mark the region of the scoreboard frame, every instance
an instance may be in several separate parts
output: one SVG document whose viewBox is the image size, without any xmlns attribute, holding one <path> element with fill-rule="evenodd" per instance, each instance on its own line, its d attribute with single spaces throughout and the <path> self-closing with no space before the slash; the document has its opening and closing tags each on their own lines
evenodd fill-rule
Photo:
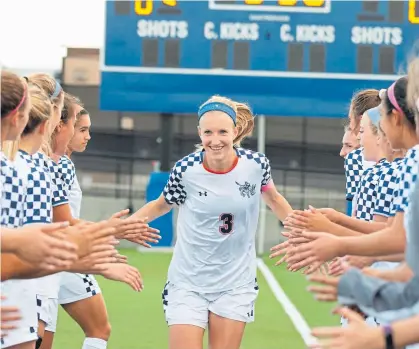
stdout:
<svg viewBox="0 0 419 349">
<path fill-rule="evenodd" d="M 112 22 L 110 29 L 113 36 L 104 39 L 111 47 L 105 45 L 101 53 L 101 63 L 102 83 L 100 97 L 101 107 L 106 110 L 135 111 L 170 113 L 190 113 L 212 94 L 221 94 L 250 103 L 256 112 L 267 116 L 340 117 L 346 113 L 347 104 L 353 92 L 365 88 L 385 88 L 398 77 L 402 57 L 407 54 L 407 43 L 411 37 L 412 16 L 419 16 L 412 12 L 415 8 L 411 0 L 403 8 L 403 23 L 392 23 L 397 27 L 407 30 L 407 40 L 404 36 L 402 45 L 366 45 L 370 50 L 358 51 L 354 40 L 350 51 L 341 48 L 351 42 L 350 31 L 344 38 L 346 44 L 338 44 L 319 43 L 323 47 L 323 60 L 336 52 L 339 58 L 333 58 L 323 67 L 316 66 L 319 55 L 312 55 L 311 46 L 303 44 L 303 61 L 295 70 L 295 65 L 287 67 L 287 55 L 283 56 L 279 68 L 268 64 L 270 57 L 266 58 L 267 66 L 259 54 L 256 68 L 252 62 L 256 47 L 266 49 L 266 41 L 254 46 L 255 41 L 229 40 L 219 37 L 218 42 L 224 42 L 230 58 L 225 58 L 221 66 L 208 62 L 208 54 L 214 55 L 214 45 L 208 37 L 204 37 L 203 26 L 206 21 L 239 23 L 246 22 L 252 23 L 251 14 L 274 15 L 279 13 L 295 19 L 286 21 L 278 20 L 274 27 L 284 24 L 299 25 L 303 15 L 306 22 L 321 26 L 330 24 L 320 18 L 334 14 L 331 0 L 299 0 L 299 5 L 303 5 L 302 1 L 320 4 L 323 6 L 283 6 L 284 2 L 297 4 L 296 0 L 275 0 L 275 6 L 261 0 L 241 0 L 241 4 L 233 4 L 229 1 L 223 4 L 216 0 L 208 0 L 206 6 L 200 5 L 200 9 L 206 8 L 209 12 L 201 18 L 190 17 L 191 13 L 187 6 L 180 7 L 177 0 L 139 0 L 130 2 L 130 13 L 125 12 L 126 18 L 118 19 L 116 12 L 110 15 Z M 187 21 L 193 41 L 174 37 L 153 39 L 141 36 L 134 27 L 142 21 L 148 21 L 152 24 L 161 21 Z M 391 14 L 383 23 L 376 19 L 382 15 L 377 13 L 372 20 L 359 18 L 361 5 L 344 26 L 345 32 L 352 26 L 362 26 L 391 27 Z M 233 59 L 237 59 L 236 43 L 250 45 L 249 63 L 232 66 Z M 154 56 L 157 61 L 145 64 L 141 55 L 145 52 L 143 43 L 154 40 Z M 177 50 L 182 50 L 174 64 L 165 60 L 166 49 L 177 41 Z M 181 62 L 187 56 L 187 63 L 196 54 L 202 54 L 204 62 L 197 65 Z M 202 35 L 202 48 L 183 51 L 193 43 L 197 43 L 197 36 Z M 365 63 L 365 53 L 372 52 L 373 63 Z M 386 60 L 383 47 L 390 50 L 390 60 Z M 107 12 L 115 6 L 114 1 L 108 1 Z M 129 39 L 120 39 L 125 32 L 129 32 Z M 265 40 L 261 28 L 258 40 Z M 329 22 L 337 27 L 338 18 Z M 348 9 L 344 5 L 337 13 L 342 16 L 342 9 Z M 127 48 L 135 48 L 135 52 L 128 53 Z M 342 36 L 341 31 L 336 37 L 336 43 Z M 115 47 L 119 52 L 109 54 Z M 339 66 L 336 61 L 344 67 L 341 73 Z M 199 89 L 192 87 L 199 82 Z M 144 15 L 137 15 L 140 9 Z M 125 22 L 131 23 L 125 29 Z M 233 12 L 241 12 L 237 17 Z M 286 41 L 278 41 L 282 46 Z M 273 51 L 271 57 L 279 53 Z M 288 62 L 293 62 L 291 54 Z M 337 61 L 343 57 L 345 62 Z M 315 93 L 307 89 L 313 89 L 314 84 Z M 253 92 L 248 85 L 254 86 Z M 289 55 L 291 46 L 287 49 Z"/>
<path fill-rule="evenodd" d="M 324 6 L 315 6 L 307 4 L 303 7 L 295 7 L 293 3 L 297 3 L 297 0 L 293 1 L 287 0 L 284 2 L 288 2 L 288 5 L 280 5 L 281 0 L 279 0 L 276 6 L 272 5 L 262 6 L 257 5 L 256 3 L 263 3 L 263 0 L 253 0 L 253 4 L 249 2 L 249 3 L 241 5 L 227 3 L 222 5 L 216 2 L 217 0 L 209 0 L 209 9 L 214 10 L 241 11 L 247 11 L 270 12 L 274 13 L 278 12 L 295 13 L 322 13 L 326 14 L 330 13 L 331 9 L 331 0 L 321 0 L 324 4 Z M 317 1 L 311 1 L 313 3 Z M 311 0 L 308 0 L 307 3 Z"/>
</svg>

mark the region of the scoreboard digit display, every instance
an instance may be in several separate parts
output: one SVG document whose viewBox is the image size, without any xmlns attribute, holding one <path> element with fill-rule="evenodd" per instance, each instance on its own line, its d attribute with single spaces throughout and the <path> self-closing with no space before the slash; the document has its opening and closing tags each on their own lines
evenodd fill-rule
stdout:
<svg viewBox="0 0 419 349">
<path fill-rule="evenodd" d="M 133 1 L 107 1 L 105 45 L 101 63 L 102 77 L 100 96 L 101 109 L 109 110 L 148 112 L 193 113 L 210 95 L 219 94 L 250 103 L 256 113 L 271 116 L 341 117 L 346 111 L 348 103 L 354 91 L 364 88 L 386 88 L 400 74 L 405 72 L 407 63 L 413 52 L 415 41 L 419 39 L 419 1 L 366 0 L 362 1 L 322 0 L 210 0 L 206 1 L 176 0 L 137 0 Z"/>
</svg>

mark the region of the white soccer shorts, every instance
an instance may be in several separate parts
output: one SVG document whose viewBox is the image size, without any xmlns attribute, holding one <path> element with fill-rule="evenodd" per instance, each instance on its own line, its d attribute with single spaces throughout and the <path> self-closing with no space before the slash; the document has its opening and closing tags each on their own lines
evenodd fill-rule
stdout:
<svg viewBox="0 0 419 349">
<path fill-rule="evenodd" d="M 46 305 L 48 320 L 45 330 L 51 332 L 55 333 L 56 331 L 58 316 L 58 299 L 54 298 L 48 298 L 46 301 Z"/>
<path fill-rule="evenodd" d="M 254 321 L 254 306 L 259 290 L 256 280 L 254 282 L 228 291 L 212 293 L 199 293 L 178 287 L 170 282 L 167 282 L 162 293 L 163 304 L 167 325 L 185 324 L 198 326 L 205 329 L 208 325 L 209 311 L 224 318 L 250 323 Z"/>
<path fill-rule="evenodd" d="M 32 280 L 9 280 L 1 283 L 1 294 L 7 298 L 2 301 L 2 306 L 11 306 L 18 307 L 22 318 L 16 324 L 18 328 L 8 332 L 8 335 L 1 339 L 1 348 L 7 348 L 15 345 L 38 340 L 37 332 L 38 326 L 35 284 Z"/>
<path fill-rule="evenodd" d="M 62 276 L 60 286 L 58 298 L 59 300 L 59 304 L 67 304 L 76 302 L 93 296 L 102 292 L 94 276 L 89 274 L 84 274 L 72 273 L 64 272 Z"/>
</svg>

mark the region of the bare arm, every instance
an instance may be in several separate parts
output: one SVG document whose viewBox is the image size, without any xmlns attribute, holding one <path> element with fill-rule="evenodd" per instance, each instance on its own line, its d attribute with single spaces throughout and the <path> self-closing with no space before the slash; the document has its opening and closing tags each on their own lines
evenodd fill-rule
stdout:
<svg viewBox="0 0 419 349">
<path fill-rule="evenodd" d="M 368 234 L 376 232 L 381 230 L 387 227 L 387 220 L 385 217 L 376 215 L 374 217 L 374 221 L 369 222 L 352 217 L 343 214 L 339 214 L 336 223 L 342 226 L 350 231 L 358 232 L 364 234 Z M 345 234 L 347 235 L 355 235 L 353 234 Z M 347 230 L 341 230 L 344 232 Z M 344 234 L 338 234 L 343 236 Z"/>
<path fill-rule="evenodd" d="M 68 221 L 71 225 L 75 225 L 82 222 L 82 220 L 74 218 L 72 215 L 70 207 L 68 203 L 53 207 L 53 221 L 56 222 Z"/>
<path fill-rule="evenodd" d="M 57 270 L 41 270 L 36 266 L 27 263 L 18 258 L 16 255 L 9 253 L 1 253 L 1 281 L 5 281 L 11 279 L 19 279 L 36 278 L 52 274 L 57 272 Z"/>
<path fill-rule="evenodd" d="M 404 213 L 398 212 L 391 226 L 375 233 L 356 237 L 343 237 L 340 241 L 340 248 L 342 255 L 378 256 L 388 255 L 393 254 L 404 253 L 405 245 L 405 231 L 403 221 Z"/>
<path fill-rule="evenodd" d="M 292 212 L 292 208 L 286 199 L 277 191 L 276 187 L 272 184 L 262 193 L 262 197 L 265 202 L 275 214 L 279 220 L 284 221 L 287 216 Z"/>
<path fill-rule="evenodd" d="M 4 253 L 14 253 L 17 251 L 20 240 L 16 238 L 16 229 L 11 229 L 3 227 L 2 226 L 0 235 L 1 237 L 1 252 Z"/>
<path fill-rule="evenodd" d="M 406 263 L 402 263 L 394 269 L 378 269 L 364 268 L 362 272 L 368 275 L 386 280 L 390 282 L 402 282 L 407 283 L 414 275 L 412 271 Z"/>
<path fill-rule="evenodd" d="M 148 222 L 150 222 L 169 212 L 172 208 L 172 205 L 168 204 L 164 198 L 161 194 L 158 199 L 151 201 L 141 208 L 136 212 L 132 215 L 132 217 L 139 218 L 143 218 L 147 217 L 148 218 Z"/>
</svg>

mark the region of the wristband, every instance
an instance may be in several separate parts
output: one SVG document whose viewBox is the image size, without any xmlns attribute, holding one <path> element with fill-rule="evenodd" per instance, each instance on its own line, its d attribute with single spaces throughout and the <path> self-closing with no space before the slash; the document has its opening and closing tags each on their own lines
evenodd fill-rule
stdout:
<svg viewBox="0 0 419 349">
<path fill-rule="evenodd" d="M 384 336 L 385 334 L 386 349 L 395 349 L 393 339 L 393 334 L 392 327 L 388 325 L 384 325 L 383 328 Z"/>
</svg>

